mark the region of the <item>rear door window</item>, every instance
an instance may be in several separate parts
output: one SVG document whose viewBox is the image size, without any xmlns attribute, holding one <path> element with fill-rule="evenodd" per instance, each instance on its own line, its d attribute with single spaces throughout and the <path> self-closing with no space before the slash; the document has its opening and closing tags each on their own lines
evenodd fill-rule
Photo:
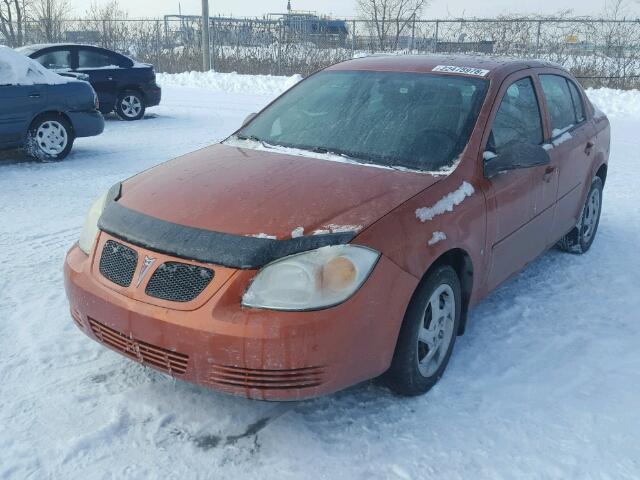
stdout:
<svg viewBox="0 0 640 480">
<path fill-rule="evenodd" d="M 493 123 L 488 149 L 497 153 L 514 143 L 525 143 L 537 145 L 543 143 L 543 135 L 541 114 L 533 83 L 531 77 L 526 77 L 515 82 L 509 86 L 502 99 L 500 106 Z"/>
<path fill-rule="evenodd" d="M 79 68 L 84 69 L 89 69 L 114 68 L 118 68 L 119 64 L 119 60 L 114 56 L 107 53 L 95 50 L 81 49 L 78 52 L 78 58 Z"/>
<path fill-rule="evenodd" d="M 58 50 L 48 51 L 37 56 L 33 59 L 35 60 L 46 68 L 53 70 L 71 70 L 71 50 L 63 49 Z"/>
<path fill-rule="evenodd" d="M 550 116 L 552 132 L 552 137 L 557 137 L 583 120 L 578 120 L 579 115 L 577 114 L 569 84 L 564 76 L 545 74 L 540 76 L 540 80 L 545 97 Z M 584 109 L 581 107 L 580 117 L 584 117 Z"/>
</svg>

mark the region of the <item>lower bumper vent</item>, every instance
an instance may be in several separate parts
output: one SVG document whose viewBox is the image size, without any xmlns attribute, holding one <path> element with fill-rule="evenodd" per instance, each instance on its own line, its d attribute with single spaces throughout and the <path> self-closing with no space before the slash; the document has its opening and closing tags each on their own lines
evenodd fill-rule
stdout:
<svg viewBox="0 0 640 480">
<path fill-rule="evenodd" d="M 93 333 L 99 341 L 125 355 L 144 364 L 154 367 L 170 374 L 176 374 L 180 375 L 186 372 L 189 360 L 189 356 L 146 343 L 129 337 L 89 317 L 89 323 Z"/>
<path fill-rule="evenodd" d="M 265 370 L 247 369 L 238 367 L 217 365 L 213 367 L 207 380 L 207 383 L 214 387 L 225 388 L 243 388 L 271 390 L 302 389 L 316 387 L 323 383 L 324 371 L 322 367 L 313 367 L 285 370 Z"/>
</svg>

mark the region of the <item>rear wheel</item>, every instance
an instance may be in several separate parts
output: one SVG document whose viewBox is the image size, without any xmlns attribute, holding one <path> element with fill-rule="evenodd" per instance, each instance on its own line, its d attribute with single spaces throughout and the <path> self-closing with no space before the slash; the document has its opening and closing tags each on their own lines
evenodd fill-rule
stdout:
<svg viewBox="0 0 640 480">
<path fill-rule="evenodd" d="M 388 387 L 398 394 L 409 396 L 419 395 L 427 392 L 437 383 L 447 366 L 455 341 L 459 326 L 461 314 L 461 285 L 455 270 L 449 266 L 440 266 L 421 283 L 408 308 L 402 325 L 391 366 L 382 378 Z"/>
<path fill-rule="evenodd" d="M 42 161 L 58 161 L 63 159 L 68 155 L 72 148 L 75 138 L 71 126 L 67 120 L 60 115 L 52 114 L 48 114 L 40 117 L 35 120 L 29 130 L 25 148 L 27 154 Z"/>
<path fill-rule="evenodd" d="M 561 239 L 558 245 L 562 250 L 572 253 L 581 254 L 586 253 L 590 248 L 595 238 L 599 224 L 602 205 L 603 184 L 601 178 L 596 176 L 593 180 L 591 187 L 578 224 L 575 228 Z"/>
<path fill-rule="evenodd" d="M 128 121 L 140 120 L 144 115 L 146 107 L 143 96 L 139 92 L 133 91 L 124 91 L 118 98 L 116 105 L 116 112 L 121 119 Z"/>
</svg>

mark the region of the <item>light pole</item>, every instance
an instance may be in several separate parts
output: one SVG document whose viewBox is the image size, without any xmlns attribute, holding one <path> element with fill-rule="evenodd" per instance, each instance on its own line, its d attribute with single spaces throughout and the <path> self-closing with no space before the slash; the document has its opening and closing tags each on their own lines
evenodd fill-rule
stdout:
<svg viewBox="0 0 640 480">
<path fill-rule="evenodd" d="M 210 54 L 210 47 L 209 24 L 209 7 L 208 0 L 202 0 L 202 39 L 203 71 L 208 71 L 211 69 Z"/>
</svg>

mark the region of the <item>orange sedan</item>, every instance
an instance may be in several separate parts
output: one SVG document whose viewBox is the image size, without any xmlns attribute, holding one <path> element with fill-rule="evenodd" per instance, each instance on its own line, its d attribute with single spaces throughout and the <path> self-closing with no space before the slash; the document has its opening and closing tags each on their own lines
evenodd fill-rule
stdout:
<svg viewBox="0 0 640 480">
<path fill-rule="evenodd" d="M 609 121 L 594 108 L 571 74 L 548 62 L 461 57 L 397 56 L 364 58 L 341 63 L 309 77 L 266 107 L 224 142 L 165 163 L 114 186 L 93 204 L 78 243 L 69 251 L 65 265 L 65 283 L 74 321 L 85 334 L 127 357 L 187 381 L 255 399 L 294 400 L 326 394 L 383 374 L 387 385 L 401 395 L 426 393 L 443 375 L 457 336 L 463 334 L 470 307 L 554 244 L 574 253 L 585 253 L 594 241 L 599 219 L 609 153 Z"/>
</svg>

